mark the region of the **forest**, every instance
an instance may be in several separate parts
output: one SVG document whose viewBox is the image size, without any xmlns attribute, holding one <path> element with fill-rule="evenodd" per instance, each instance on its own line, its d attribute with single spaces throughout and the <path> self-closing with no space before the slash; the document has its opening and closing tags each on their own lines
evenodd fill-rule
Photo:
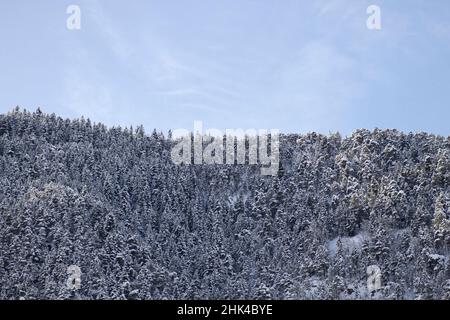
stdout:
<svg viewBox="0 0 450 320">
<path fill-rule="evenodd" d="M 450 138 L 423 132 L 406 133 L 393 129 L 358 130 L 346 138 L 337 133 L 325 135 L 316 133 L 280 135 L 280 168 L 276 176 L 261 176 L 259 166 L 239 165 L 176 165 L 171 161 L 172 133 L 145 132 L 143 127 L 108 127 L 85 118 L 67 119 L 37 110 L 33 112 L 17 108 L 0 116 L 0 299 L 258 299 L 450 299 Z M 372 266 L 379 268 L 381 285 L 374 290 L 368 290 L 368 268 Z M 82 277 L 76 288 L 68 287 L 69 266 L 78 266 Z"/>
</svg>

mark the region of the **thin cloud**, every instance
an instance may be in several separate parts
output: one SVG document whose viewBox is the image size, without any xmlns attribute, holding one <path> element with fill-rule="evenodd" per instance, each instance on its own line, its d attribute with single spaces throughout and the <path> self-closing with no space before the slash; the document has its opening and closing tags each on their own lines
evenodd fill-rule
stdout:
<svg viewBox="0 0 450 320">
<path fill-rule="evenodd" d="M 103 118 L 113 112 L 113 96 L 109 87 L 101 84 L 103 81 L 87 81 L 88 77 L 75 68 L 66 69 L 65 85 L 65 100 L 61 104 L 79 116 L 86 116 L 95 119 Z"/>
</svg>

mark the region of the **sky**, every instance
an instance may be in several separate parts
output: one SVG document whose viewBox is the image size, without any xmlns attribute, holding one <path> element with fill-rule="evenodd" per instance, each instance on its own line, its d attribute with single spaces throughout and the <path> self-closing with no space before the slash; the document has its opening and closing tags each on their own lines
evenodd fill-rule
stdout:
<svg viewBox="0 0 450 320">
<path fill-rule="evenodd" d="M 314 131 L 326 134 L 338 131 L 347 136 L 359 128 L 394 128 L 407 132 L 425 131 L 446 136 L 450 135 L 450 6 L 449 0 L 304 0 L 133 0 L 129 1 L 109 0 L 17 0 L 0 2 L 0 113 L 8 112 L 17 105 L 30 111 L 40 107 L 44 112 L 72 118 L 83 117 L 112 126 L 144 126 L 147 132 L 182 128 L 193 130 L 194 120 L 203 121 L 204 128 L 278 129 L 286 133 L 303 133 Z M 81 11 L 81 30 L 69 30 L 66 23 L 70 15 L 66 12 L 68 5 L 78 5 Z M 371 30 L 366 27 L 369 5 L 378 5 L 381 13 L 381 30 Z"/>
</svg>

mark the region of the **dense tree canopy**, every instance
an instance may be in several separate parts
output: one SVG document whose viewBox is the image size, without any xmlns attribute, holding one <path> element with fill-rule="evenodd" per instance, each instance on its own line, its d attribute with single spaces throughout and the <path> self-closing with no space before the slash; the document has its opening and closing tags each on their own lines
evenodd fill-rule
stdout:
<svg viewBox="0 0 450 320">
<path fill-rule="evenodd" d="M 0 299 L 80 299 L 240 299 L 363 299 L 367 298 L 408 299 L 450 299 L 450 138 L 423 133 L 407 134 L 394 130 L 359 130 L 345 140 L 338 134 L 281 135 L 280 154 L 282 170 L 278 176 L 261 176 L 258 167 L 246 165 L 174 165 L 169 154 L 174 142 L 155 131 L 147 136 L 142 128 L 108 128 L 85 119 L 67 120 L 37 111 L 33 113 L 17 109 L 0 117 Z M 82 271 L 80 290 L 70 290 L 67 286 L 67 267 L 77 265 Z M 381 288 L 373 292 L 367 290 L 368 266 L 377 266 L 381 271 Z"/>
</svg>

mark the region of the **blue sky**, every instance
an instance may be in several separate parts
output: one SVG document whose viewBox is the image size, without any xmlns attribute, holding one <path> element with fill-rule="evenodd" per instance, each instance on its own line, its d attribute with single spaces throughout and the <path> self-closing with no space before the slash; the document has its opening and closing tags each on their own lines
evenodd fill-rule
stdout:
<svg viewBox="0 0 450 320">
<path fill-rule="evenodd" d="M 194 120 L 203 120 L 205 128 L 279 129 L 283 132 L 300 132 L 317 131 L 323 133 L 339 131 L 346 135 L 358 128 L 395 128 L 405 131 L 426 131 L 447 136 L 450 131 L 450 2 L 446 0 L 371 1 L 357 0 L 213 0 L 117 1 L 113 0 L 33 1 L 0 1 L 0 112 L 7 112 L 17 105 L 33 111 L 39 106 L 46 112 L 68 117 L 85 116 L 96 122 L 125 126 L 143 124 L 148 132 L 155 128 L 164 130 L 181 128 L 192 129 Z M 70 31 L 66 27 L 66 9 L 71 3 L 81 7 L 81 30 Z M 375 3 L 381 8 L 382 30 L 367 30 L 367 7 Z"/>
</svg>

